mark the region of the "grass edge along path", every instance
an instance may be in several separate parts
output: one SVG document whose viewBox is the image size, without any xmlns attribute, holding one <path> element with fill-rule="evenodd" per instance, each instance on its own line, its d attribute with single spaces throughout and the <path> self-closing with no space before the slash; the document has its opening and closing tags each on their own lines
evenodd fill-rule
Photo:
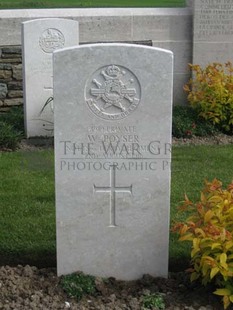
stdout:
<svg viewBox="0 0 233 310">
<path fill-rule="evenodd" d="M 126 0 L 128 1 L 122 0 L 97 0 L 93 1 L 89 0 L 40 0 L 36 1 L 28 0 L 1 0 L 0 5 L 0 9 L 20 9 L 29 8 L 33 9 L 38 8 L 44 9 L 49 8 L 85 8 L 121 7 L 185 7 L 185 0 L 144 0 L 143 2 L 139 0 Z"/>
<path fill-rule="evenodd" d="M 1 175 L 0 188 L 0 225 L 1 229 L 0 238 L 0 265 L 32 264 L 41 267 L 56 266 L 56 243 L 55 220 L 54 177 L 53 150 L 45 150 L 41 151 L 0 153 L 0 171 Z M 202 189 L 204 179 L 212 180 L 216 177 L 222 181 L 224 185 L 230 183 L 233 178 L 233 145 L 218 146 L 179 146 L 173 147 L 171 194 L 171 221 L 175 220 L 179 220 L 179 213 L 177 213 L 177 207 L 183 199 L 185 192 L 191 200 L 197 200 Z M 189 259 L 189 249 L 185 243 L 179 243 L 175 235 L 171 234 L 170 239 L 170 270 L 175 271 L 180 270 L 184 270 L 188 263 Z"/>
</svg>

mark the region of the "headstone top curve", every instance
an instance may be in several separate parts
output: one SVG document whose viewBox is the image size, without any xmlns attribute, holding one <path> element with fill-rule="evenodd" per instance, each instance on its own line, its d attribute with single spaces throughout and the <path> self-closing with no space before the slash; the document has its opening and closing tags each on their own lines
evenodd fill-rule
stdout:
<svg viewBox="0 0 233 310">
<path fill-rule="evenodd" d="M 161 48 L 148 46 L 138 44 L 120 43 L 96 43 L 94 44 L 88 44 L 78 45 L 70 47 L 63 48 L 61 49 L 56 49 L 58 50 L 54 51 L 54 55 L 62 53 L 65 53 L 69 51 L 73 51 L 75 49 L 85 49 L 109 47 L 122 48 L 130 48 L 134 49 L 134 48 L 138 49 L 155 51 L 160 52 L 166 53 L 169 55 L 173 56 L 173 52 L 169 50 Z"/>
</svg>

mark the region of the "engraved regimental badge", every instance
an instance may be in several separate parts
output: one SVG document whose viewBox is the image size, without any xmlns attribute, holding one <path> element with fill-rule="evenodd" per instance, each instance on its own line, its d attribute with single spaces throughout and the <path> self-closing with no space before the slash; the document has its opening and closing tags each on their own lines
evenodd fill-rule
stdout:
<svg viewBox="0 0 233 310">
<path fill-rule="evenodd" d="M 140 84 L 136 76 L 128 69 L 124 67 L 117 65 L 109 65 L 101 68 L 96 71 L 86 83 L 85 92 L 85 96 L 86 102 L 92 112 L 99 117 L 109 120 L 116 120 L 121 119 L 126 117 L 130 114 L 136 109 L 139 104 L 141 96 Z"/>
<path fill-rule="evenodd" d="M 63 34 L 58 29 L 52 28 L 47 28 L 42 34 L 39 40 L 39 44 L 42 50 L 47 53 L 51 53 L 55 50 L 63 47 L 65 43 L 65 39 Z"/>
</svg>

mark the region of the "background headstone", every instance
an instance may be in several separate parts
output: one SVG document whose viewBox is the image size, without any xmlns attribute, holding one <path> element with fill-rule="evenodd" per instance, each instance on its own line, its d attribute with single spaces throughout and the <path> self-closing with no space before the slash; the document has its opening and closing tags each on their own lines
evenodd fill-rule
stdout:
<svg viewBox="0 0 233 310">
<path fill-rule="evenodd" d="M 193 63 L 205 66 L 213 62 L 217 62 L 224 63 L 229 61 L 233 62 L 233 52 L 232 54 L 233 46 L 233 0 L 195 0 L 194 5 L 194 30 L 193 53 Z"/>
<path fill-rule="evenodd" d="M 22 44 L 23 48 L 24 96 L 25 118 L 25 128 L 27 137 L 44 136 L 53 136 L 53 102 L 51 97 L 53 96 L 52 57 L 52 52 L 58 49 L 79 44 L 79 37 L 78 22 L 76 21 L 65 19 L 51 18 L 49 19 L 40 19 L 24 22 L 22 25 Z M 49 98 L 51 98 L 46 106 L 45 105 Z"/>
<path fill-rule="evenodd" d="M 113 276 L 119 279 L 129 280 L 139 278 L 144 274 L 167 276 L 168 266 L 169 213 L 170 201 L 170 157 L 173 63 L 173 55 L 170 51 L 149 47 L 124 44 L 97 44 L 61 50 L 54 53 L 54 90 L 55 124 L 56 192 L 57 240 L 57 261 L 58 275 L 67 274 L 80 270 L 88 274 L 105 277 Z"/>
</svg>

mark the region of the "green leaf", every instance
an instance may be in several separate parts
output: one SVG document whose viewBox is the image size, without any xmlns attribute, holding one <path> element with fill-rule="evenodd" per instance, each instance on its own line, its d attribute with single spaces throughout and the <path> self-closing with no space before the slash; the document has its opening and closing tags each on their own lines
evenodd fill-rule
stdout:
<svg viewBox="0 0 233 310">
<path fill-rule="evenodd" d="M 211 251 L 212 250 L 216 248 L 221 248 L 222 245 L 219 243 L 213 243 L 211 247 Z"/>
<path fill-rule="evenodd" d="M 214 294 L 221 296 L 230 296 L 231 295 L 231 291 L 229 289 L 225 288 L 221 289 L 216 289 L 218 290 L 214 291 Z"/>
<path fill-rule="evenodd" d="M 200 276 L 198 273 L 194 272 L 190 275 L 192 276 L 190 278 L 191 282 L 192 282 L 198 279 Z"/>
<path fill-rule="evenodd" d="M 227 260 L 227 256 L 226 253 L 222 253 L 220 256 L 220 263 L 221 265 L 225 265 Z"/>
<path fill-rule="evenodd" d="M 229 297 L 230 300 L 233 304 L 233 295 L 232 295 L 230 296 Z"/>
<path fill-rule="evenodd" d="M 220 269 L 216 266 L 217 267 L 212 268 L 210 274 L 210 279 L 213 279 L 216 274 L 218 274 L 219 270 Z"/>
</svg>

